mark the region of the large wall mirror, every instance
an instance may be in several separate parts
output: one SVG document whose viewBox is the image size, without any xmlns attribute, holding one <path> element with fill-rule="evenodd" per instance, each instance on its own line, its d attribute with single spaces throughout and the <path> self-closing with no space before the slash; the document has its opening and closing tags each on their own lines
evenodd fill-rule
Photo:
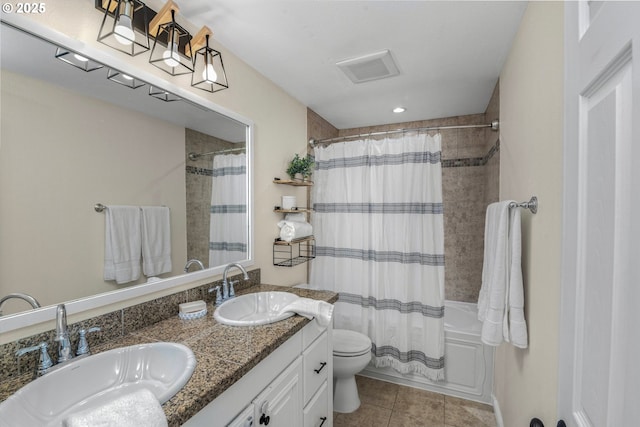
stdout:
<svg viewBox="0 0 640 427">
<path fill-rule="evenodd" d="M 0 297 L 15 292 L 30 294 L 44 306 L 90 298 L 107 293 L 112 301 L 130 288 L 141 287 L 153 292 L 152 282 L 146 277 L 124 284 L 104 280 L 105 213 L 94 210 L 94 205 L 167 206 L 171 214 L 172 271 L 160 276 L 160 282 L 181 283 L 220 273 L 222 266 L 230 262 L 252 263 L 251 234 L 251 122 L 232 113 L 223 114 L 212 104 L 175 87 L 151 86 L 148 82 L 134 89 L 108 79 L 108 74 L 119 73 L 126 83 L 132 78 L 106 64 L 88 73 L 56 58 L 57 44 L 3 22 L 0 27 L 1 53 L 0 226 Z M 16 300 L 5 303 L 0 321 L 29 309 L 29 304 Z M 204 271 L 194 264 L 187 275 L 183 271 L 189 259 L 202 261 Z"/>
</svg>

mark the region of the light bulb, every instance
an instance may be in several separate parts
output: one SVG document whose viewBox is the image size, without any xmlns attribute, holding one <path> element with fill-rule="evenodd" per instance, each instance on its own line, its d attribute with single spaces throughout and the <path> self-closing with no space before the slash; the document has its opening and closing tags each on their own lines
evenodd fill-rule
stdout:
<svg viewBox="0 0 640 427">
<path fill-rule="evenodd" d="M 135 38 L 135 35 L 133 30 L 132 25 L 131 17 L 127 15 L 120 15 L 117 23 L 114 30 L 114 38 L 121 44 L 126 46 L 130 46 Z"/>
<path fill-rule="evenodd" d="M 177 67 L 180 63 L 180 58 L 178 52 L 178 46 L 176 43 L 172 43 L 172 48 L 164 51 L 162 56 L 165 64 L 170 67 Z"/>
<path fill-rule="evenodd" d="M 216 72 L 212 64 L 208 63 L 205 68 L 202 74 L 202 78 L 208 83 L 215 83 L 218 77 Z"/>
<path fill-rule="evenodd" d="M 122 77 L 126 80 L 133 80 L 133 77 L 130 76 L 125 74 L 122 74 Z"/>
<path fill-rule="evenodd" d="M 87 58 L 82 56 L 78 54 L 74 54 L 74 57 L 79 61 L 83 62 L 87 62 L 88 60 Z"/>
</svg>

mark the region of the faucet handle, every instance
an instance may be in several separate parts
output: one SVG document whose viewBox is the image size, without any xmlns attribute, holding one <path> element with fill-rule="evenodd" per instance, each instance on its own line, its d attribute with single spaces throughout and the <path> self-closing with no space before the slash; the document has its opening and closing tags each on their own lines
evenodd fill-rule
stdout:
<svg viewBox="0 0 640 427">
<path fill-rule="evenodd" d="M 40 344 L 33 346 L 20 349 L 15 353 L 18 359 L 24 355 L 31 352 L 40 350 L 40 355 L 36 373 L 38 377 L 39 376 L 44 375 L 53 365 L 48 353 L 48 344 L 45 342 L 41 342 Z"/>
<path fill-rule="evenodd" d="M 229 284 L 229 293 L 228 298 L 232 298 L 235 297 L 235 293 L 234 286 L 235 284 L 239 283 L 239 280 L 234 280 L 236 281 L 230 281 Z"/>
<path fill-rule="evenodd" d="M 222 297 L 221 292 L 221 288 L 219 284 L 218 286 L 214 287 L 208 289 L 208 292 L 211 293 L 215 291 L 216 293 L 215 305 L 217 305 L 221 304 L 223 300 Z"/>
<path fill-rule="evenodd" d="M 90 351 L 87 339 L 85 334 L 90 333 L 102 331 L 100 327 L 92 327 L 88 329 L 83 329 L 79 330 L 78 335 L 79 333 L 79 338 L 78 347 L 76 352 L 76 356 L 80 356 L 86 354 L 90 354 Z"/>
</svg>

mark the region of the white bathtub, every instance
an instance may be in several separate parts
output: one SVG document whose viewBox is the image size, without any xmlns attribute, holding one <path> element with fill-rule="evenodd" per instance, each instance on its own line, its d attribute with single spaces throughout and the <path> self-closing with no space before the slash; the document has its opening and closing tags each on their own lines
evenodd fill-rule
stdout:
<svg viewBox="0 0 640 427">
<path fill-rule="evenodd" d="M 491 392 L 493 384 L 494 348 L 483 344 L 480 338 L 481 324 L 477 319 L 477 304 L 453 301 L 445 301 L 445 382 L 434 382 L 417 375 L 403 375 L 390 368 L 377 368 L 370 364 L 360 375 L 379 379 L 394 383 L 405 385 L 454 396 L 485 403 L 492 404 Z M 317 289 L 310 285 L 305 284 L 296 286 L 302 288 Z"/>
<path fill-rule="evenodd" d="M 481 324 L 477 319 L 477 304 L 452 301 L 445 301 L 445 382 L 434 382 L 417 375 L 403 375 L 390 368 L 377 368 L 370 365 L 360 374 L 365 376 L 445 394 L 485 403 L 492 404 L 493 368 L 494 348 L 483 344 L 480 339 Z"/>
</svg>

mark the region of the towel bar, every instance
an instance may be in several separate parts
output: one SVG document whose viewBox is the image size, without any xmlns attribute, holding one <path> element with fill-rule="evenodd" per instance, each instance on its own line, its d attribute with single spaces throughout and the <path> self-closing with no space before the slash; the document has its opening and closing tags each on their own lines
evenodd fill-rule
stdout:
<svg viewBox="0 0 640 427">
<path fill-rule="evenodd" d="M 529 209 L 531 213 L 536 214 L 537 212 L 538 204 L 538 200 L 536 196 L 532 196 L 530 200 L 527 202 L 515 203 L 517 202 L 512 202 L 509 204 L 509 208 L 513 208 L 518 207 Z"/>
</svg>

